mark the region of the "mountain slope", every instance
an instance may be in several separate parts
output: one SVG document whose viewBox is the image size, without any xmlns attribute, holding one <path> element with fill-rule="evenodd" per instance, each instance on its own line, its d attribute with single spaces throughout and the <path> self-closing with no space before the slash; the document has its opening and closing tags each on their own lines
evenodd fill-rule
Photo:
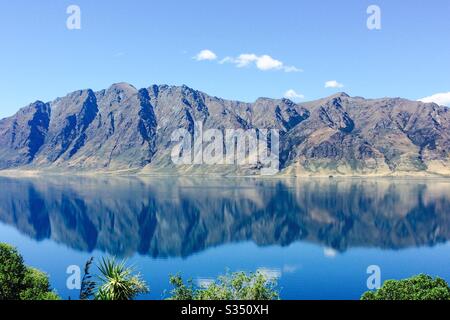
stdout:
<svg viewBox="0 0 450 320">
<path fill-rule="evenodd" d="M 260 167 L 249 165 L 245 167 L 192 165 L 176 167 L 169 158 L 174 144 L 171 140 L 171 135 L 176 129 L 184 128 L 193 133 L 196 122 L 201 122 L 204 129 L 278 129 L 280 133 L 280 163 L 281 175 L 319 175 L 326 174 L 361 175 L 438 174 L 450 175 L 450 113 L 446 107 L 397 98 L 366 99 L 341 93 L 320 100 L 299 104 L 286 99 L 281 100 L 261 98 L 253 103 L 224 100 L 184 86 L 154 85 L 148 88 L 139 90 L 127 83 L 120 83 L 98 92 L 87 90 L 77 91 L 48 103 L 38 101 L 22 109 L 15 115 L 0 121 L 0 169 L 30 169 L 98 171 L 131 170 L 146 173 L 168 172 L 182 174 L 257 174 Z"/>
</svg>

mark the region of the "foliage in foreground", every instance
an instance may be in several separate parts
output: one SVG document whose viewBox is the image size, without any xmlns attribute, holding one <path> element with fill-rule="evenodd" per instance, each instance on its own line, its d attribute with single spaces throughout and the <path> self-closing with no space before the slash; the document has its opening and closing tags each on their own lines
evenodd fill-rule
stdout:
<svg viewBox="0 0 450 320">
<path fill-rule="evenodd" d="M 92 276 L 89 270 L 93 260 L 92 258 L 86 263 L 85 272 L 82 282 L 82 286 L 80 292 L 80 300 L 86 300 L 92 297 L 95 300 L 134 300 L 138 295 L 148 293 L 149 289 L 145 282 L 140 275 L 135 273 L 133 268 L 127 266 L 125 261 L 118 262 L 113 258 L 103 258 L 97 267 L 99 273 L 97 277 L 97 281 L 92 280 Z"/>
<path fill-rule="evenodd" d="M 48 276 L 44 273 L 34 268 L 28 267 L 24 264 L 23 257 L 18 253 L 17 249 L 7 244 L 0 243 L 0 300 L 59 300 L 60 298 L 51 290 Z"/>
<path fill-rule="evenodd" d="M 382 287 L 375 291 L 369 291 L 363 294 L 361 298 L 363 300 L 450 300 L 450 288 L 445 280 L 438 277 L 434 279 L 430 276 L 422 274 L 410 278 L 401 280 L 389 280 L 385 281 Z"/>
<path fill-rule="evenodd" d="M 220 277 L 215 281 L 205 287 L 201 287 L 195 286 L 192 280 L 188 280 L 186 285 L 180 275 L 172 276 L 170 282 L 174 288 L 171 292 L 170 300 L 272 300 L 279 299 L 279 293 L 277 289 L 277 283 L 275 279 L 269 279 L 263 274 L 259 272 L 253 273 L 238 272 L 234 273 L 229 273 Z"/>
<path fill-rule="evenodd" d="M 269 300 L 280 299 L 276 279 L 270 279 L 260 272 L 253 273 L 237 272 L 223 275 L 209 285 L 202 287 L 196 286 L 191 279 L 185 283 L 180 275 L 172 276 L 169 283 L 174 287 L 168 300 Z M 85 300 L 92 298 L 96 300 L 131 300 L 149 291 L 148 287 L 139 274 L 136 274 L 133 268 L 126 266 L 125 261 L 118 262 L 113 258 L 103 258 L 97 267 L 98 273 L 95 281 L 89 270 L 93 261 L 92 257 L 86 264 L 80 292 L 80 299 Z M 0 243 L 0 300 L 60 300 L 59 296 L 51 290 L 48 276 L 43 272 L 25 265 L 22 257 L 15 248 L 7 244 Z M 362 295 L 361 300 L 450 300 L 450 288 L 446 281 L 438 277 L 434 278 L 427 275 L 421 274 L 411 278 L 400 280 L 391 280 L 385 281 L 382 287 L 375 291 L 368 291 Z"/>
</svg>

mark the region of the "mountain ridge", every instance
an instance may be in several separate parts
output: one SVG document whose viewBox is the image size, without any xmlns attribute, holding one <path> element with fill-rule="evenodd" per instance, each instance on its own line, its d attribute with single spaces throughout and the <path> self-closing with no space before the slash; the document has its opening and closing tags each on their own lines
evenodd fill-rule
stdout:
<svg viewBox="0 0 450 320">
<path fill-rule="evenodd" d="M 185 86 L 154 85 L 139 89 L 122 81 L 98 92 L 88 89 L 78 90 L 49 102 L 36 101 L 21 109 L 15 115 L 0 120 L 0 170 L 31 170 L 93 172 L 130 171 L 137 173 L 206 174 L 231 175 L 258 175 L 259 167 L 249 165 L 244 167 L 192 165 L 176 166 L 171 162 L 170 152 L 174 144 L 170 140 L 170 134 L 180 127 L 192 133 L 195 123 L 200 121 L 205 129 L 277 129 L 280 133 L 280 174 L 292 176 L 315 175 L 421 175 L 433 174 L 450 175 L 450 113 L 448 108 L 432 103 L 426 103 L 399 98 L 365 99 L 361 97 L 351 97 L 343 91 L 314 101 L 296 103 L 288 99 L 257 98 L 253 103 L 222 99 Z"/>
</svg>

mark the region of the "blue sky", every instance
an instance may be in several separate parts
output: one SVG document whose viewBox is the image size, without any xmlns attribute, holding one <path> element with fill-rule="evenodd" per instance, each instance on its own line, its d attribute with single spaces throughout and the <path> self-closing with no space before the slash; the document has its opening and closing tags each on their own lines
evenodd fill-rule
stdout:
<svg viewBox="0 0 450 320">
<path fill-rule="evenodd" d="M 419 1 L 343 0 L 289 1 L 196 0 L 188 1 L 172 0 L 156 1 L 148 0 L 106 1 L 20 0 L 12 1 L 0 0 L 0 118 L 11 115 L 21 107 L 38 99 L 48 101 L 81 88 L 103 89 L 116 82 L 128 82 L 140 88 L 155 84 L 184 84 L 222 98 L 252 101 L 261 96 L 280 98 L 290 89 L 305 97 L 299 101 L 315 99 L 341 91 L 357 96 L 372 97 L 397 96 L 416 99 L 450 91 L 450 0 Z M 70 30 L 66 28 L 67 8 L 72 3 L 81 8 L 81 30 Z M 372 3 L 381 8 L 381 30 L 369 30 L 365 24 L 369 15 L 365 12 Z M 194 58 L 201 50 L 211 50 L 217 59 L 198 61 Z M 325 88 L 325 82 L 335 80 L 334 88 Z"/>
</svg>

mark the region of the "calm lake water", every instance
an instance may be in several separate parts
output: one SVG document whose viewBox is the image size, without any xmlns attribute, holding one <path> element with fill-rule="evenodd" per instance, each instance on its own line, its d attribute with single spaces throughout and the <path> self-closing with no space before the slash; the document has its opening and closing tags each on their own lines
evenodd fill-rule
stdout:
<svg viewBox="0 0 450 320">
<path fill-rule="evenodd" d="M 279 280 L 282 299 L 358 299 L 367 288 L 367 267 L 374 264 L 380 266 L 382 280 L 407 277 L 420 273 L 441 276 L 450 282 L 450 180 L 364 179 L 298 179 L 270 180 L 238 178 L 234 179 L 170 178 L 115 178 L 38 177 L 17 179 L 0 177 L 0 240 L 17 246 L 27 263 L 48 273 L 53 286 L 63 298 L 77 299 L 78 292 L 66 289 L 66 268 L 70 265 L 83 266 L 88 258 L 109 255 L 125 258 L 143 274 L 151 289 L 151 294 L 141 298 L 164 299 L 164 290 L 169 290 L 168 275 L 177 273 L 202 283 L 227 271 L 254 271 L 258 269 Z"/>
</svg>

